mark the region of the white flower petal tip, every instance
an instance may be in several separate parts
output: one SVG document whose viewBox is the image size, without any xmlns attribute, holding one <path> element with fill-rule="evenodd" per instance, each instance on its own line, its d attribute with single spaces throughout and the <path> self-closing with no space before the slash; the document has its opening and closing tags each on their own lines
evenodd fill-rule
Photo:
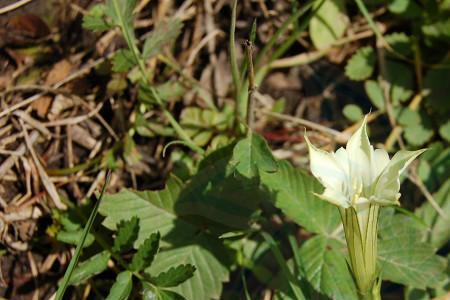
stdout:
<svg viewBox="0 0 450 300">
<path fill-rule="evenodd" d="M 391 205 L 399 205 L 400 176 L 410 163 L 427 149 L 423 149 L 415 151 L 399 151 L 390 160 L 388 153 L 382 149 L 374 149 L 369 140 L 367 133 L 367 125 L 368 115 L 366 115 L 358 128 L 348 140 L 346 148 L 340 148 L 335 152 L 329 152 L 316 148 L 305 134 L 305 140 L 308 146 L 311 172 L 325 188 L 324 192 L 317 197 L 343 208 L 353 207 L 357 210 L 362 207 L 360 199 L 367 199 L 368 202 L 382 206 Z"/>
</svg>

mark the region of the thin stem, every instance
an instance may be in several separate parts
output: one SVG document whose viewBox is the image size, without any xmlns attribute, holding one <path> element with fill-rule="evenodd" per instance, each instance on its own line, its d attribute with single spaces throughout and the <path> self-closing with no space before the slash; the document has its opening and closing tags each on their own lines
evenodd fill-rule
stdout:
<svg viewBox="0 0 450 300">
<path fill-rule="evenodd" d="M 197 146 L 187 134 L 172 115 L 170 111 L 168 111 L 163 103 L 157 94 L 155 90 L 150 84 L 145 69 L 145 65 L 140 52 L 136 45 L 134 38 L 130 35 L 130 31 L 126 28 L 120 8 L 117 2 L 117 0 L 113 0 L 113 5 L 119 20 L 119 26 L 130 49 L 137 64 L 144 81 L 150 89 L 158 104 L 161 108 L 164 114 L 175 131 L 182 140 L 193 150 L 202 155 L 204 154 L 204 150 Z"/>
<path fill-rule="evenodd" d="M 77 264 L 87 236 L 88 235 L 96 217 L 101 199 L 102 199 L 110 180 L 111 175 L 111 171 L 108 171 L 105 182 L 102 189 L 99 197 L 96 202 L 87 222 L 83 230 L 82 236 L 81 236 L 79 241 L 75 250 L 74 256 L 73 256 L 65 273 L 61 284 L 58 289 L 56 293 L 55 300 L 62 300 L 65 292 L 69 284 L 70 279 Z"/>
<path fill-rule="evenodd" d="M 236 18 L 237 0 L 233 0 L 233 5 L 231 11 L 231 15 L 230 38 L 229 42 L 230 52 L 231 74 L 232 78 L 233 76 L 233 81 L 234 87 L 236 91 L 236 101 L 238 98 L 238 92 L 240 89 L 240 85 L 239 70 L 236 57 L 236 49 L 234 45 L 235 41 L 235 37 L 234 34 L 236 30 Z M 239 116 L 245 119 L 245 115 L 241 115 Z M 238 106 L 239 108 L 239 103 Z"/>
</svg>

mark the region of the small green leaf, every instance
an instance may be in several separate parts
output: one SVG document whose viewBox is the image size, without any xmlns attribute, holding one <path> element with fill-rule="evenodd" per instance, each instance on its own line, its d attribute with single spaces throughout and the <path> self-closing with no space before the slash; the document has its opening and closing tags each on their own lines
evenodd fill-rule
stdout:
<svg viewBox="0 0 450 300">
<path fill-rule="evenodd" d="M 111 288 L 106 300 L 124 300 L 128 299 L 133 287 L 132 277 L 132 273 L 128 271 L 125 271 L 118 274 L 115 282 Z"/>
<path fill-rule="evenodd" d="M 444 138 L 446 141 L 450 142 L 450 121 L 448 121 L 439 127 L 439 133 L 443 139 Z"/>
<path fill-rule="evenodd" d="M 413 92 L 414 79 L 413 76 L 414 73 L 410 66 L 402 62 L 395 61 L 391 59 L 386 59 L 387 78 L 391 86 L 391 97 L 393 105 L 397 105 L 401 102 L 408 100 L 412 96 Z"/>
<path fill-rule="evenodd" d="M 110 258 L 109 252 L 103 251 L 82 262 L 75 268 L 69 281 L 69 285 L 77 285 L 85 281 L 91 277 L 102 272 L 107 269 L 107 264 Z"/>
<path fill-rule="evenodd" d="M 421 146 L 428 142 L 432 137 L 434 135 L 434 131 L 430 128 L 426 127 L 422 124 L 416 124 L 418 125 L 407 126 L 404 130 L 404 136 L 407 141 L 410 145 L 419 146 Z"/>
<path fill-rule="evenodd" d="M 161 251 L 151 266 L 144 271 L 149 274 L 158 274 L 170 268 L 175 264 L 188 264 L 195 265 L 197 271 L 194 273 L 192 278 L 175 287 L 170 288 L 170 290 L 180 294 L 187 299 L 204 300 L 217 299 L 221 299 L 223 282 L 229 280 L 229 273 L 227 265 L 223 260 L 226 259 L 227 253 L 223 245 L 217 240 L 210 239 L 205 235 L 201 235 L 191 240 L 192 244 Z"/>
<path fill-rule="evenodd" d="M 175 40 L 180 33 L 183 24 L 182 24 L 180 20 L 176 18 L 172 18 L 167 22 L 162 22 L 155 27 L 155 28 L 146 39 L 144 44 L 143 51 L 143 57 L 148 58 L 160 52 L 163 46 Z"/>
<path fill-rule="evenodd" d="M 136 240 L 138 235 L 139 229 L 139 219 L 135 216 L 129 220 L 125 221 L 122 220 L 117 226 L 117 235 L 114 241 L 114 244 L 112 250 L 119 253 L 124 252 L 130 250 L 133 246 L 133 244 Z"/>
<path fill-rule="evenodd" d="M 233 150 L 233 155 L 231 161 L 232 165 L 236 165 L 236 171 L 247 178 L 253 178 L 263 172 L 271 173 L 276 172 L 278 168 L 278 164 L 271 152 L 264 138 L 257 134 L 250 133 L 247 137 L 239 141 L 235 146 Z"/>
<path fill-rule="evenodd" d="M 348 77 L 353 80 L 364 80 L 370 77 L 374 70 L 376 59 L 374 51 L 372 47 L 367 46 L 361 48 L 349 59 L 345 68 L 345 72 Z"/>
<path fill-rule="evenodd" d="M 348 104 L 344 106 L 343 113 L 345 117 L 351 121 L 356 122 L 357 122 L 363 118 L 363 113 L 362 109 L 358 106 L 354 104 Z"/>
<path fill-rule="evenodd" d="M 421 123 L 421 118 L 420 113 L 414 110 L 412 110 L 409 108 L 404 108 L 401 112 L 398 118 L 398 123 L 404 126 L 408 126 L 417 125 Z"/>
<path fill-rule="evenodd" d="M 159 248 L 160 234 L 159 232 L 153 234 L 147 239 L 144 242 L 139 248 L 137 252 L 134 256 L 130 265 L 130 268 L 134 271 L 140 271 L 150 266 Z"/>
<path fill-rule="evenodd" d="M 82 229 L 75 231 L 59 231 L 56 237 L 57 240 L 68 244 L 76 245 L 79 243 L 80 239 L 83 234 L 83 230 Z M 86 238 L 83 248 L 88 247 L 93 243 L 95 239 L 93 235 L 89 233 Z"/>
<path fill-rule="evenodd" d="M 117 51 L 112 60 L 113 66 L 112 68 L 114 72 L 124 72 L 128 71 L 136 65 L 137 63 L 134 56 L 133 55 L 132 51 L 127 49 L 121 49 Z"/>
<path fill-rule="evenodd" d="M 395 32 L 388 35 L 384 36 L 385 39 L 388 44 L 397 52 L 405 56 L 408 56 L 412 55 L 412 50 L 413 50 L 412 46 L 411 39 L 409 36 L 402 32 Z"/>
<path fill-rule="evenodd" d="M 349 23 L 349 19 L 348 19 L 344 0 L 328 0 L 323 2 L 322 6 L 318 9 L 310 21 L 309 30 L 312 41 L 315 47 L 319 49 L 325 49 L 329 47 L 338 39 L 342 37 Z"/>
<path fill-rule="evenodd" d="M 176 267 L 172 267 L 167 271 L 160 273 L 156 278 L 152 278 L 152 282 L 159 287 L 174 287 L 182 283 L 192 277 L 196 269 L 195 266 L 188 264 L 183 264 Z"/>
<path fill-rule="evenodd" d="M 385 102 L 384 98 L 383 91 L 377 82 L 372 80 L 367 80 L 365 83 L 365 90 L 368 96 L 371 101 L 380 111 L 384 111 L 385 109 Z"/>
<path fill-rule="evenodd" d="M 83 21 L 82 26 L 87 29 L 101 31 L 109 29 L 112 27 L 105 19 L 105 10 L 106 8 L 104 4 L 99 4 L 92 6 L 92 7 L 87 14 L 83 17 Z"/>
</svg>

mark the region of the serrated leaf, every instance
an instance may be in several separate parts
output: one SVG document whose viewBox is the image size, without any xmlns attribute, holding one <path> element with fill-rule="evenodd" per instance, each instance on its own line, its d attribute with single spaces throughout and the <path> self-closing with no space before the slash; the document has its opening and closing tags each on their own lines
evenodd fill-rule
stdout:
<svg viewBox="0 0 450 300">
<path fill-rule="evenodd" d="M 247 229 L 250 221 L 252 217 L 262 201 L 269 196 L 262 190 L 257 179 L 249 179 L 241 176 L 235 172 L 235 167 L 230 163 L 233 152 L 234 144 L 232 144 L 217 150 L 209 154 L 200 164 L 197 174 L 194 175 L 183 191 L 177 204 L 177 210 L 181 215 L 190 216 L 193 221 L 199 222 L 200 226 L 205 227 L 207 224 L 213 230 L 219 234 L 227 231 L 239 229 Z M 206 225 L 205 220 L 210 220 Z"/>
<path fill-rule="evenodd" d="M 181 191 L 184 185 L 180 180 L 174 177 L 170 177 L 166 184 L 164 190 L 135 192 L 130 190 L 124 190 L 119 193 L 105 196 L 99 207 L 99 213 L 106 217 L 103 223 L 108 229 L 115 230 L 119 221 L 129 219 L 135 216 L 139 219 L 140 226 L 137 240 L 136 241 L 134 247 L 138 248 L 149 235 L 158 231 L 164 237 L 171 231 L 173 235 L 177 226 L 183 227 L 181 231 L 177 229 L 175 235 L 179 240 L 188 239 L 196 234 L 196 227 L 178 218 L 175 212 L 175 204 L 178 200 Z M 166 240 L 162 245 L 166 245 L 170 242 Z"/>
<path fill-rule="evenodd" d="M 362 119 L 363 115 L 363 113 L 362 109 L 358 106 L 354 104 L 348 104 L 344 106 L 343 111 L 344 116 L 351 121 L 356 122 Z"/>
<path fill-rule="evenodd" d="M 178 18 L 173 18 L 166 22 L 162 22 L 155 27 L 155 28 L 146 39 L 144 44 L 143 51 L 143 57 L 148 58 L 160 52 L 163 46 L 175 40 L 180 33 L 183 24 Z"/>
<path fill-rule="evenodd" d="M 418 288 L 432 287 L 438 285 L 441 281 L 445 279 L 444 271 L 446 266 L 446 262 L 444 258 L 434 254 L 435 250 L 433 246 L 422 241 L 423 231 L 418 229 L 417 221 L 403 215 L 395 215 L 390 221 L 388 226 L 379 222 L 381 226 L 379 232 L 379 243 L 378 261 L 381 267 L 383 279 Z"/>
<path fill-rule="evenodd" d="M 130 219 L 130 220 L 118 222 L 120 223 L 117 226 L 117 235 L 114 241 L 114 244 L 112 250 L 119 253 L 124 252 L 130 250 L 133 246 L 133 244 L 136 240 L 138 235 L 139 229 L 139 219 L 135 216 Z"/>
<path fill-rule="evenodd" d="M 191 244 L 161 252 L 158 255 L 150 268 L 145 271 L 150 274 L 158 274 L 171 267 L 176 264 L 190 264 L 195 266 L 197 270 L 191 278 L 178 286 L 168 289 L 178 293 L 187 299 L 205 300 L 216 299 L 220 298 L 222 291 L 222 282 L 229 280 L 229 272 L 225 264 L 217 258 L 226 256 L 222 245 L 209 239 L 204 236 L 200 236 Z"/>
<path fill-rule="evenodd" d="M 101 31 L 109 29 L 112 27 L 111 24 L 108 23 L 104 17 L 105 17 L 105 9 L 106 9 L 105 5 L 101 4 L 97 4 L 97 5 L 92 6 L 88 13 L 83 17 L 83 21 L 82 26 L 87 29 Z"/>
<path fill-rule="evenodd" d="M 322 236 L 315 236 L 304 243 L 300 249 L 300 260 L 307 279 L 316 290 L 325 294 L 331 298 L 338 300 L 340 299 L 345 300 L 358 299 L 355 285 L 344 255 L 335 249 L 343 246 L 339 245 L 332 246 L 337 242 Z"/>
<path fill-rule="evenodd" d="M 315 47 L 319 49 L 325 49 L 329 47 L 338 39 L 342 37 L 349 23 L 349 19 L 348 19 L 344 0 L 328 0 L 323 2 L 322 6 L 318 9 L 310 21 L 309 30 L 312 41 Z"/>
<path fill-rule="evenodd" d="M 433 196 L 437 204 L 441 207 L 442 211 L 447 215 L 447 219 L 439 214 L 437 212 L 435 208 L 428 201 L 423 204 L 416 212 L 429 226 L 431 230 L 427 233 L 427 240 L 429 240 L 434 247 L 439 248 L 443 246 L 449 241 L 450 237 L 450 180 L 447 180 Z"/>
<path fill-rule="evenodd" d="M 137 63 L 134 56 L 133 55 L 132 51 L 127 49 L 121 49 L 117 51 L 112 60 L 112 64 L 113 64 L 112 70 L 115 72 L 124 72 L 128 71 L 136 65 Z"/>
<path fill-rule="evenodd" d="M 450 142 L 450 121 L 448 121 L 439 127 L 439 133 L 443 139 L 444 138 L 446 141 Z"/>
<path fill-rule="evenodd" d="M 325 235 L 329 235 L 333 233 L 339 225 L 341 221 L 338 211 L 334 206 L 314 195 L 314 193 L 320 194 L 324 189 L 317 180 L 303 171 L 296 169 L 287 161 L 279 161 L 279 171 L 271 174 L 267 173 L 261 176 L 262 183 L 274 196 L 275 205 L 279 208 L 296 223 L 302 226 L 309 231 Z"/>
<path fill-rule="evenodd" d="M 345 72 L 348 77 L 353 80 L 364 80 L 370 77 L 374 70 L 376 59 L 375 54 L 373 48 L 368 46 L 369 47 L 362 47 L 349 59 L 345 68 Z"/>
<path fill-rule="evenodd" d="M 176 267 L 172 267 L 168 270 L 159 274 L 154 278 L 152 278 L 152 283 L 159 287 L 174 287 L 184 282 L 193 276 L 196 269 L 195 266 L 188 264 L 183 264 Z"/>
<path fill-rule="evenodd" d="M 124 272 L 119 273 L 116 278 L 116 280 L 112 286 L 106 299 L 107 300 L 124 300 L 128 299 L 133 287 L 132 277 L 132 273 L 128 271 L 124 271 Z"/>
<path fill-rule="evenodd" d="M 110 258 L 109 252 L 103 251 L 82 262 L 75 268 L 69 281 L 69 285 L 77 285 L 85 281 L 91 277 L 98 274 L 102 272 L 107 269 L 107 264 Z"/>
<path fill-rule="evenodd" d="M 56 237 L 57 240 L 68 244 L 76 245 L 79 243 L 80 239 L 83 234 L 83 230 L 81 228 L 80 230 L 74 231 L 59 231 Z M 85 243 L 83 244 L 83 248 L 89 247 L 93 243 L 95 239 L 93 235 L 89 233 L 86 237 Z"/>
<path fill-rule="evenodd" d="M 130 265 L 131 270 L 138 272 L 146 268 L 151 265 L 157 252 L 159 248 L 160 234 L 159 232 L 154 233 L 140 245 L 137 252 L 133 257 L 132 261 Z"/>
<path fill-rule="evenodd" d="M 233 155 L 231 159 L 231 163 L 236 166 L 236 171 L 246 178 L 252 178 L 257 176 L 263 172 L 272 173 L 277 171 L 278 167 L 277 161 L 275 160 L 267 143 L 260 135 L 254 133 L 250 133 L 247 137 L 237 142 L 233 150 Z"/>
<path fill-rule="evenodd" d="M 372 80 L 367 80 L 365 83 L 365 90 L 368 96 L 371 101 L 380 111 L 384 111 L 385 109 L 385 103 L 383 91 L 377 82 Z"/>
</svg>

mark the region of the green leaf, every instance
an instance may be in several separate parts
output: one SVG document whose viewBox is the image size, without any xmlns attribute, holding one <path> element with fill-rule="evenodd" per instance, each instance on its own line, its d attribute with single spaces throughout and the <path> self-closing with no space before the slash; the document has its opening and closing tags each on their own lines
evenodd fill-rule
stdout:
<svg viewBox="0 0 450 300">
<path fill-rule="evenodd" d="M 413 88 L 414 80 L 413 76 L 414 72 L 407 64 L 400 62 L 395 61 L 391 59 L 386 59 L 387 79 L 391 85 L 391 97 L 393 105 L 398 105 L 400 102 L 408 100 L 413 94 Z"/>
<path fill-rule="evenodd" d="M 209 239 L 205 236 L 201 236 L 193 240 L 191 244 L 160 252 L 151 266 L 145 271 L 150 274 L 158 274 L 168 269 L 176 264 L 187 264 L 194 265 L 197 270 L 194 274 L 193 277 L 176 287 L 170 288 L 170 290 L 178 293 L 187 299 L 205 300 L 216 299 L 220 298 L 222 291 L 222 282 L 229 280 L 229 272 L 225 264 L 216 257 L 225 257 L 227 254 L 220 254 L 223 250 L 223 246 Z"/>
<path fill-rule="evenodd" d="M 427 127 L 423 124 L 416 124 L 418 125 L 407 126 L 404 130 L 404 136 L 407 141 L 410 145 L 418 146 L 422 146 L 430 140 L 434 134 L 434 130 L 428 127 Z"/>
<path fill-rule="evenodd" d="M 357 122 L 363 118 L 363 113 L 362 109 L 358 106 L 354 104 L 348 104 L 344 106 L 343 113 L 345 117 L 351 121 L 356 122 Z"/>
<path fill-rule="evenodd" d="M 183 24 L 178 18 L 173 18 L 168 21 L 159 23 L 146 39 L 144 44 L 143 51 L 143 57 L 148 58 L 157 54 L 162 50 L 162 47 L 169 43 L 174 41 L 180 33 Z"/>
<path fill-rule="evenodd" d="M 133 244 L 136 240 L 138 235 L 139 227 L 139 219 L 135 216 L 130 219 L 130 220 L 118 222 L 120 223 L 117 226 L 117 235 L 114 241 L 114 244 L 112 250 L 119 253 L 124 252 L 130 250 L 133 246 Z"/>
<path fill-rule="evenodd" d="M 365 82 L 365 90 L 368 96 L 371 101 L 380 111 L 384 111 L 385 109 L 385 103 L 383 91 L 379 85 L 377 81 L 369 80 Z"/>
<path fill-rule="evenodd" d="M 112 63 L 113 65 L 112 70 L 115 72 L 124 72 L 128 71 L 136 65 L 137 63 L 134 56 L 133 55 L 132 51 L 127 49 L 121 49 L 116 52 L 116 53 L 113 58 Z"/>
<path fill-rule="evenodd" d="M 107 269 L 107 264 L 110 258 L 110 255 L 108 251 L 103 251 L 82 262 L 75 268 L 69 281 L 69 285 L 77 285 L 85 281 L 91 277 L 102 272 Z"/>
<path fill-rule="evenodd" d="M 164 189 L 159 191 L 148 191 L 136 192 L 129 190 L 124 190 L 119 193 L 112 195 L 107 195 L 100 205 L 99 212 L 106 217 L 103 223 L 106 227 L 112 230 L 116 229 L 118 223 L 123 220 L 128 220 L 135 216 L 139 219 L 139 234 L 134 246 L 137 249 L 149 235 L 157 231 L 164 237 L 170 232 L 173 233 L 177 226 L 181 226 L 183 230 L 176 230 L 176 235 L 178 239 L 188 239 L 195 235 L 196 227 L 178 218 L 175 212 L 175 204 L 184 185 L 180 180 L 174 177 L 170 177 Z M 167 241 L 161 245 L 167 245 Z"/>
<path fill-rule="evenodd" d="M 184 282 L 189 279 L 193 276 L 196 269 L 195 266 L 188 264 L 183 264 L 176 267 L 172 267 L 167 271 L 161 273 L 156 277 L 152 279 L 153 284 L 159 287 L 174 287 Z"/>
<path fill-rule="evenodd" d="M 149 238 L 145 240 L 143 244 L 139 246 L 137 253 L 133 257 L 132 261 L 130 265 L 131 270 L 138 272 L 146 268 L 151 265 L 157 252 L 159 248 L 160 235 L 158 231 L 157 233 L 152 234 Z"/>
<path fill-rule="evenodd" d="M 438 214 L 436 210 L 433 207 L 428 201 L 423 204 L 416 212 L 429 226 L 431 230 L 426 234 L 428 235 L 427 240 L 429 240 L 434 247 L 439 248 L 443 246 L 449 241 L 450 237 L 450 178 L 441 186 L 438 192 L 433 195 L 434 199 L 441 208 L 446 215 L 447 219 Z"/>
<path fill-rule="evenodd" d="M 359 48 L 357 52 L 349 59 L 345 68 L 345 72 L 348 77 L 353 80 L 364 80 L 370 77 L 374 70 L 376 59 L 374 51 L 372 47 L 365 47 Z"/>
<path fill-rule="evenodd" d="M 128 271 L 125 271 L 118 274 L 115 282 L 112 286 L 106 300 L 124 300 L 128 299 L 133 287 L 132 277 L 132 273 Z"/>
<path fill-rule="evenodd" d="M 199 146 L 204 146 L 208 144 L 210 140 L 217 131 L 224 131 L 232 126 L 233 119 L 231 111 L 225 109 L 221 112 L 214 111 L 206 109 L 202 109 L 197 107 L 186 107 L 182 112 L 180 118 L 180 124 L 184 127 L 185 131 L 195 142 Z"/>
<path fill-rule="evenodd" d="M 450 120 L 448 121 L 442 125 L 441 125 L 439 129 L 439 133 L 443 139 L 444 138 L 446 141 L 450 142 Z"/>
<path fill-rule="evenodd" d="M 411 109 L 409 108 L 404 108 L 400 113 L 399 117 L 398 118 L 398 123 L 404 126 L 406 126 L 417 125 L 421 123 L 421 117 L 419 112 Z"/>
<path fill-rule="evenodd" d="M 405 56 L 409 56 L 412 55 L 412 51 L 413 51 L 411 39 L 409 36 L 402 32 L 395 32 L 388 35 L 384 36 L 384 38 L 389 45 L 393 48 L 393 50 Z"/>
<path fill-rule="evenodd" d="M 104 4 L 99 4 L 92 6 L 88 13 L 83 17 L 83 21 L 82 26 L 87 29 L 101 31 L 109 29 L 112 27 L 105 19 L 105 10 L 106 8 Z"/>
<path fill-rule="evenodd" d="M 315 47 L 319 49 L 325 49 L 331 46 L 338 39 L 342 37 L 349 23 L 349 19 L 348 19 L 344 0 L 326 0 L 311 19 L 309 27 L 310 36 Z"/>
<path fill-rule="evenodd" d="M 431 244 L 422 242 L 423 230 L 419 229 L 419 224 L 413 219 L 404 215 L 396 215 L 389 220 L 384 220 L 384 225 L 382 222 L 379 232 L 379 245 L 378 260 L 382 271 L 381 275 L 383 279 L 418 288 L 432 287 L 440 284 L 446 277 L 443 272 L 446 266 L 446 262 L 444 258 L 434 254 L 435 250 Z"/>
<path fill-rule="evenodd" d="M 137 0 L 106 0 L 106 5 L 105 14 L 112 18 L 115 24 L 119 26 L 124 26 L 126 30 L 133 30 L 133 11 L 136 5 Z"/>
<path fill-rule="evenodd" d="M 250 132 L 247 137 L 239 141 L 235 146 L 233 150 L 233 155 L 231 159 L 231 163 L 236 166 L 236 171 L 246 178 L 252 178 L 258 176 L 260 173 L 265 172 L 271 173 L 277 171 L 278 167 L 277 161 L 275 160 L 267 143 L 264 138 L 257 134 Z"/>
<path fill-rule="evenodd" d="M 161 289 L 159 289 L 144 282 L 143 284 L 142 295 L 143 300 L 186 300 L 184 297 L 175 292 Z"/>
<path fill-rule="evenodd" d="M 261 179 L 264 186 L 274 195 L 275 205 L 279 208 L 296 223 L 302 226 L 309 231 L 326 235 L 332 234 L 340 224 L 341 220 L 337 208 L 327 202 L 320 199 L 314 193 L 320 194 L 324 189 L 319 182 L 311 176 L 300 170 L 294 168 L 288 161 L 279 161 L 279 171 L 275 173 L 264 173 Z"/>
<path fill-rule="evenodd" d="M 82 229 L 75 231 L 59 231 L 56 237 L 57 240 L 68 244 L 76 245 L 79 243 L 80 239 L 83 234 L 83 230 Z M 83 248 L 88 247 L 93 243 L 95 239 L 93 235 L 89 233 L 86 237 L 85 243 L 83 244 Z"/>
<path fill-rule="evenodd" d="M 183 191 L 177 204 L 177 212 L 195 222 L 204 229 L 206 224 L 210 230 L 214 230 L 219 234 L 232 230 L 241 229 L 247 229 L 252 217 L 262 201 L 268 198 L 268 194 L 262 190 L 258 179 L 249 179 L 236 174 L 234 165 L 230 163 L 233 153 L 234 143 L 215 151 L 202 160 L 197 173 L 188 183 Z"/>
<path fill-rule="evenodd" d="M 344 254 L 334 248 L 342 248 L 342 245 L 337 242 L 322 236 L 315 236 L 304 243 L 300 249 L 300 260 L 307 279 L 317 291 L 321 292 L 333 299 L 340 299 L 345 300 L 358 299 L 354 282 L 346 261 Z"/>
</svg>

